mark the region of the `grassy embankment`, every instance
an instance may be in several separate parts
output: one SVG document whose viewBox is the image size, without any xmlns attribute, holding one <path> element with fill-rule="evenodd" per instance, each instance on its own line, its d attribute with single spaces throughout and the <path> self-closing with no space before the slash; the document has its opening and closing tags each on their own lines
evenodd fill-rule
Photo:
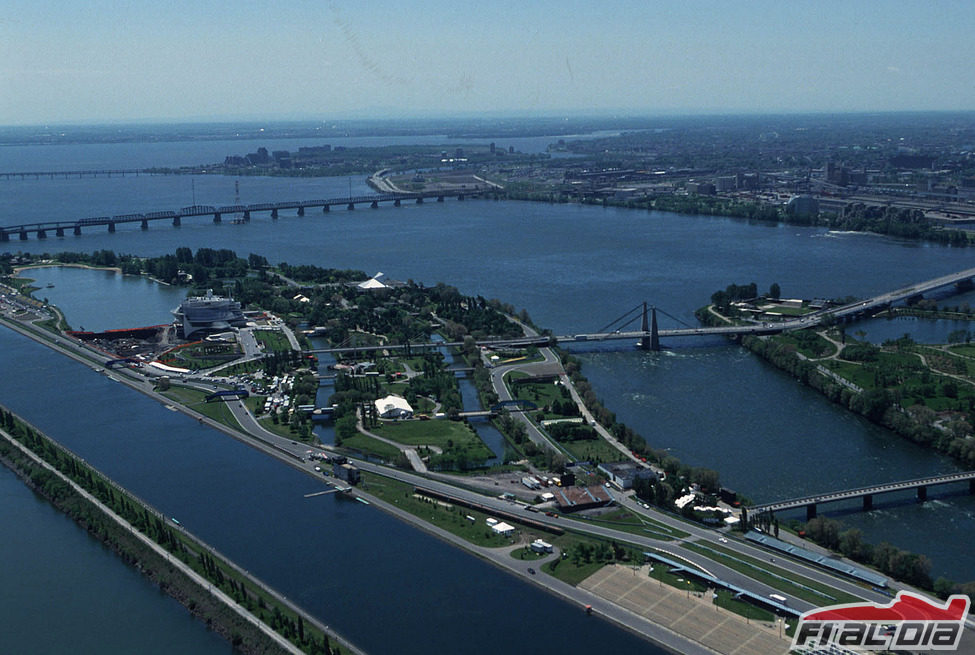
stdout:
<svg viewBox="0 0 975 655">
<path fill-rule="evenodd" d="M 307 653 L 345 653 L 353 650 L 336 644 L 334 635 L 326 636 L 311 618 L 298 613 L 259 582 L 224 560 L 208 546 L 170 523 L 166 518 L 109 480 L 79 458 L 7 411 L 2 409 L 2 426 L 11 437 L 55 468 L 60 476 L 43 467 L 6 439 L 0 439 L 0 458 L 32 487 L 115 551 L 127 562 L 138 567 L 163 590 L 178 600 L 241 651 L 247 653 L 276 653 L 282 650 L 268 637 L 136 537 L 132 529 L 143 533 L 228 595 L 238 604 Z M 68 479 L 90 493 L 128 523 L 129 530 L 77 492 Z"/>
</svg>

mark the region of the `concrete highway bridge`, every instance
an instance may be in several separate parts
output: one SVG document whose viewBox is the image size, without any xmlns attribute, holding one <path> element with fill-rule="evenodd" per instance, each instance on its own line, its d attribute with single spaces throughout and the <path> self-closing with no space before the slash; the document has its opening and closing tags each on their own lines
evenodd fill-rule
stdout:
<svg viewBox="0 0 975 655">
<path fill-rule="evenodd" d="M 806 509 L 807 520 L 814 518 L 817 513 L 817 506 L 824 503 L 862 498 L 863 511 L 868 511 L 873 508 L 873 497 L 879 494 L 907 490 L 916 490 L 917 500 L 923 502 L 927 497 L 927 491 L 929 487 L 958 482 L 968 482 L 970 493 L 975 494 L 975 470 L 959 473 L 936 476 L 826 493 L 780 501 L 749 507 L 748 511 L 754 516 L 767 512 L 771 513 L 802 508 Z"/>
<path fill-rule="evenodd" d="M 0 179 L 6 180 L 19 179 L 37 179 L 46 178 L 50 179 L 61 178 L 106 177 L 118 177 L 148 175 L 161 175 L 166 173 L 150 169 L 99 169 L 95 170 L 42 171 L 0 172 Z"/>
<path fill-rule="evenodd" d="M 433 199 L 442 203 L 446 197 L 455 197 L 459 200 L 478 195 L 478 191 L 452 190 L 445 191 L 414 193 L 390 193 L 340 197 L 336 198 L 220 206 L 202 205 L 193 205 L 174 210 L 130 213 L 61 221 L 50 221 L 17 225 L 0 226 L 0 242 L 6 242 L 14 238 L 26 241 L 32 233 L 40 240 L 52 235 L 62 238 L 68 232 L 81 236 L 83 229 L 106 228 L 108 232 L 115 232 L 117 224 L 139 223 L 142 229 L 147 230 L 151 221 L 169 221 L 175 227 L 181 226 L 182 219 L 201 216 L 212 217 L 213 223 L 221 223 L 224 216 L 233 216 L 236 222 L 250 221 L 253 212 L 268 212 L 272 219 L 277 219 L 281 210 L 297 210 L 297 216 L 304 216 L 307 209 L 320 209 L 327 214 L 333 206 L 354 210 L 358 204 L 377 209 L 380 203 L 389 203 L 397 207 L 406 202 L 421 204 L 426 200 Z"/>
</svg>

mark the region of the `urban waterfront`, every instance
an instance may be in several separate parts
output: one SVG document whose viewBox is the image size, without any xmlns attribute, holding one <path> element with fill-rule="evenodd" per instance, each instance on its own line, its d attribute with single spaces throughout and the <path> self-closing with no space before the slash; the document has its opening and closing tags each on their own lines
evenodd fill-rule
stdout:
<svg viewBox="0 0 975 655">
<path fill-rule="evenodd" d="M 174 251 L 178 246 L 224 248 L 265 255 L 269 260 L 386 272 L 392 278 L 454 284 L 467 293 L 499 298 L 529 311 L 536 323 L 560 334 L 594 330 L 644 299 L 688 323 L 714 291 L 731 283 L 779 284 L 788 297 L 864 296 L 970 266 L 970 252 L 870 236 L 718 218 L 534 203 L 449 200 L 443 203 L 280 218 L 256 215 L 248 225 L 213 225 L 203 218 L 177 229 L 158 223 L 146 232 L 134 229 L 1 244 L 3 251 L 90 251 L 102 248 L 150 256 Z M 330 497 L 312 505 L 301 496 L 317 483 L 213 431 L 199 427 L 107 379 L 4 330 L 0 338 L 12 370 L 24 372 L 0 388 L 2 401 L 238 561 L 371 652 L 405 651 L 406 642 L 429 651 L 432 631 L 446 642 L 486 644 L 500 635 L 518 645 L 585 644 L 574 609 L 371 509 Z M 850 414 L 723 339 L 664 343 L 672 349 L 658 354 L 619 350 L 580 353 L 586 374 L 607 406 L 657 448 L 667 448 L 687 463 L 719 469 L 726 484 L 759 501 L 954 470 L 956 466 Z M 217 204 L 232 200 L 234 178 L 130 177 L 4 182 L 0 214 L 12 223 L 174 208 L 196 201 Z M 969 496 L 950 496 L 919 505 L 908 503 L 843 518 L 875 541 L 883 539 L 932 556 L 935 574 L 963 580 L 975 579 L 975 566 L 967 555 L 975 507 Z M 90 272 L 67 290 L 67 278 L 36 295 L 62 303 L 74 328 L 129 327 L 127 297 L 146 297 L 145 281 L 120 285 L 114 276 Z M 349 179 L 241 178 L 243 202 L 338 196 L 348 192 Z M 169 321 L 173 288 L 133 320 L 139 325 Z M 590 638 L 628 648 L 633 638 L 596 620 Z M 919 321 L 891 321 L 864 328 L 876 334 L 913 332 Z M 413 598 L 405 615 L 387 615 L 382 596 Z M 88 310 L 108 292 L 126 297 L 95 311 Z M 96 326 L 84 313 L 121 324 Z M 361 178 L 352 180 L 353 193 L 368 191 Z M 390 629 L 373 635 L 376 621 Z"/>
</svg>

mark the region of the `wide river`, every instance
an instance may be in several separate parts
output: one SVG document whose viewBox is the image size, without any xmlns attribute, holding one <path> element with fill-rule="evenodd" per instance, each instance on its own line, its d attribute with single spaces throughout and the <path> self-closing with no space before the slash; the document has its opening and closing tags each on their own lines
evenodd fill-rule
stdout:
<svg viewBox="0 0 975 655">
<path fill-rule="evenodd" d="M 579 622 L 575 609 L 370 508 L 331 497 L 302 499 L 317 483 L 6 331 L 0 333 L 5 368 L 19 374 L 0 376 L 0 399 L 301 604 L 370 652 L 488 650 L 590 645 L 640 649 L 634 638 L 601 622 Z M 973 252 L 811 228 L 772 226 L 731 219 L 535 203 L 449 200 L 442 203 L 283 216 L 276 221 L 259 214 L 243 226 L 188 218 L 178 230 L 160 221 L 148 229 L 90 230 L 81 236 L 0 243 L 2 252 L 89 251 L 103 248 L 146 256 L 173 252 L 178 246 L 229 248 L 244 256 L 254 251 L 273 261 L 382 271 L 392 278 L 455 284 L 465 293 L 496 297 L 528 310 L 536 323 L 561 334 L 596 330 L 644 299 L 686 324 L 714 291 L 731 283 L 779 284 L 786 297 L 865 296 L 972 266 Z M 643 353 L 625 348 L 580 353 L 586 373 L 604 402 L 656 448 L 665 448 L 689 464 L 716 468 L 725 484 L 759 501 L 956 470 L 954 462 L 923 450 L 842 410 L 734 345 L 720 339 L 672 341 L 663 353 Z M 0 225 L 177 208 L 193 203 L 228 204 L 234 197 L 231 177 L 144 177 L 0 181 Z M 937 495 L 926 504 L 886 503 L 872 513 L 843 513 L 844 522 L 862 528 L 871 541 L 885 540 L 931 556 L 934 574 L 961 580 L 975 579 L 968 546 L 975 534 L 975 502 L 965 494 Z M 80 277 L 50 272 L 53 288 L 39 293 L 64 306 L 73 325 L 94 329 L 166 322 L 174 291 L 98 273 Z M 254 202 L 338 196 L 349 192 L 349 179 L 241 178 L 242 201 Z M 863 327 L 875 339 L 915 332 L 926 340 L 941 341 L 958 325 L 881 320 Z M 24 170 L 5 158 L 0 148 L 0 170 Z M 368 191 L 361 179 L 352 179 L 353 193 Z M 677 327 L 677 321 L 661 314 L 661 327 Z"/>
</svg>

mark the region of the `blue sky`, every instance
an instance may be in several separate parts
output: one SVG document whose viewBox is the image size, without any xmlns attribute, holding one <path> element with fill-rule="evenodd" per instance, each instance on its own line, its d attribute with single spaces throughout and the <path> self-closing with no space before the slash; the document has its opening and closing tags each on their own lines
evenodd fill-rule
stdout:
<svg viewBox="0 0 975 655">
<path fill-rule="evenodd" d="M 601 2 L 473 2 L 244 1 L 66 2 L 62 0 L 6 0 L 0 19 L 0 124 L 248 118 L 313 119 L 500 113 L 540 115 L 615 113 L 635 114 L 945 110 L 975 110 L 975 1 L 857 0 L 802 2 L 765 1 Z"/>
</svg>

